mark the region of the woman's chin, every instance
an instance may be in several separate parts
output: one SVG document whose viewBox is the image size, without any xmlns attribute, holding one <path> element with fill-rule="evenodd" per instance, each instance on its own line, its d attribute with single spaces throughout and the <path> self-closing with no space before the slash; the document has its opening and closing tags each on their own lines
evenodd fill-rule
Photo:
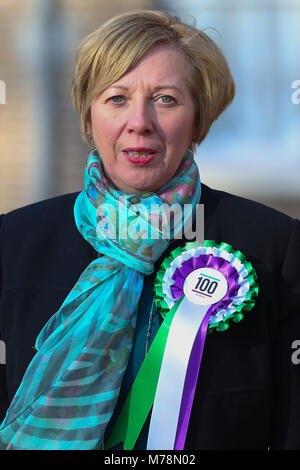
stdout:
<svg viewBox="0 0 300 470">
<path fill-rule="evenodd" d="M 137 174 L 137 172 L 133 172 L 135 173 L 128 178 L 124 178 L 120 179 L 116 185 L 118 189 L 124 192 L 129 194 L 149 192 L 156 192 L 165 184 L 162 177 L 161 172 L 154 172 L 157 174 L 151 175 L 149 171 L 145 175 Z"/>
</svg>

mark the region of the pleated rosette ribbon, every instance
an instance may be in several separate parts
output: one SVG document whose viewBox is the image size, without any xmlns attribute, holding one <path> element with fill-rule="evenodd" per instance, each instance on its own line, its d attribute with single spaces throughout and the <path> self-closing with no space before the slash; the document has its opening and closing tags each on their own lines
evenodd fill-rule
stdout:
<svg viewBox="0 0 300 470">
<path fill-rule="evenodd" d="M 145 358 L 110 437 L 106 444 L 105 449 L 113 447 L 120 442 L 124 442 L 124 449 L 128 450 L 133 448 L 145 421 L 152 407 L 147 446 L 147 450 L 182 450 L 184 446 L 205 342 L 206 334 L 214 331 L 221 332 L 229 328 L 231 322 L 241 322 L 245 313 L 253 308 L 258 291 L 256 272 L 251 264 L 240 251 L 236 251 L 227 243 L 217 244 L 213 241 L 206 240 L 201 247 L 198 242 L 190 242 L 183 248 L 177 248 L 163 262 L 157 274 L 155 282 L 155 296 L 153 307 L 158 307 L 164 319 Z"/>
</svg>

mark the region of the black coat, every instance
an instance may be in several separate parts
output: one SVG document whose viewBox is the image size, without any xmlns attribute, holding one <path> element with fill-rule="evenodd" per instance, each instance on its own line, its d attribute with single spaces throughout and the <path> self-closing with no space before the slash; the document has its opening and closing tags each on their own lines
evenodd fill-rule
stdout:
<svg viewBox="0 0 300 470">
<path fill-rule="evenodd" d="M 300 366 L 295 346 L 300 338 L 300 222 L 276 211 L 254 202 L 202 186 L 201 203 L 205 204 L 205 239 L 228 243 L 245 255 L 257 272 L 259 291 L 255 306 L 240 323 L 231 325 L 227 331 L 207 335 L 186 443 L 186 449 L 300 449 Z M 6 365 L 1 364 L 1 421 L 34 353 L 35 338 L 51 315 L 56 312 L 84 269 L 98 254 L 80 235 L 74 223 L 73 206 L 77 194 L 69 194 L 21 208 L 2 216 L 0 234 L 1 278 L 0 325 L 1 338 L 6 344 Z M 157 269 L 162 260 L 181 241 L 175 241 L 156 265 Z M 145 286 L 153 281 L 155 274 L 145 278 Z"/>
</svg>

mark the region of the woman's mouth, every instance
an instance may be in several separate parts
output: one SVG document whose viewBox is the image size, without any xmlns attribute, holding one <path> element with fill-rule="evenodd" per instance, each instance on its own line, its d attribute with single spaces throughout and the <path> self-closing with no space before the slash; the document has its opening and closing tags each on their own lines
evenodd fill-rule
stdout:
<svg viewBox="0 0 300 470">
<path fill-rule="evenodd" d="M 141 166 L 149 163 L 155 158 L 157 151 L 152 149 L 141 148 L 135 149 L 125 149 L 123 152 L 124 155 L 130 163 Z"/>
</svg>

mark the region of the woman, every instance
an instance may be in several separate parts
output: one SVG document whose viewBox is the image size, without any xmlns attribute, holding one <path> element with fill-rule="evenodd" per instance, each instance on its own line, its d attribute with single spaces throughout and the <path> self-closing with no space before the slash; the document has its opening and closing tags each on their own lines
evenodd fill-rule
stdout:
<svg viewBox="0 0 300 470">
<path fill-rule="evenodd" d="M 84 40 L 78 50 L 72 90 L 73 103 L 80 119 L 82 134 L 92 147 L 85 170 L 85 188 L 82 192 L 52 199 L 11 212 L 1 218 L 1 333 L 6 345 L 7 385 L 2 382 L 3 410 L 9 407 L 0 430 L 1 448 L 14 450 L 124 448 L 149 449 L 267 449 L 300 449 L 300 431 L 299 369 L 291 359 L 293 341 L 300 335 L 299 222 L 264 206 L 208 187 L 201 183 L 192 152 L 204 139 L 213 123 L 234 98 L 234 83 L 225 58 L 217 46 L 203 32 L 164 12 L 139 11 L 114 17 Z M 181 256 L 187 261 L 212 260 L 219 278 L 212 283 L 211 265 L 200 268 L 196 289 L 188 289 L 188 281 L 184 281 L 184 294 L 163 321 L 159 305 L 164 309 L 166 286 L 161 287 L 158 272 L 166 273 L 166 263 Z M 190 370 L 191 356 L 200 364 L 203 349 L 188 351 L 184 328 L 193 310 L 192 291 L 201 298 L 194 317 L 199 324 L 187 334 L 197 335 L 188 346 L 196 344 L 199 331 L 205 336 L 210 324 L 218 331 L 206 338 L 199 376 Z M 202 230 L 195 217 L 198 202 L 205 205 L 205 243 L 190 250 L 187 237 L 178 237 L 192 216 L 196 233 Z M 213 298 L 224 277 L 226 286 L 218 302 L 225 302 L 230 276 L 221 272 L 227 262 L 235 284 L 245 270 L 242 286 L 233 286 L 231 301 L 218 310 L 208 310 L 217 299 L 204 302 L 205 296 Z M 174 383 L 168 375 L 170 368 L 169 337 L 179 353 Z M 167 318 L 173 313 L 175 319 L 170 323 L 164 351 L 158 343 Z M 179 218 L 165 216 L 174 203 L 178 208 L 188 207 Z M 161 363 L 153 363 L 153 348 L 158 348 Z M 195 390 L 183 383 L 192 373 Z M 127 432 L 132 423 L 135 428 L 129 438 Z M 184 320 L 180 327 L 177 320 L 183 312 Z M 185 367 L 179 364 L 186 353 Z M 179 382 L 185 387 L 178 394 Z M 165 379 L 170 388 L 160 385 Z M 197 317 L 199 311 L 203 317 L 200 323 Z M 148 369 L 147 381 L 143 374 Z"/>
</svg>

